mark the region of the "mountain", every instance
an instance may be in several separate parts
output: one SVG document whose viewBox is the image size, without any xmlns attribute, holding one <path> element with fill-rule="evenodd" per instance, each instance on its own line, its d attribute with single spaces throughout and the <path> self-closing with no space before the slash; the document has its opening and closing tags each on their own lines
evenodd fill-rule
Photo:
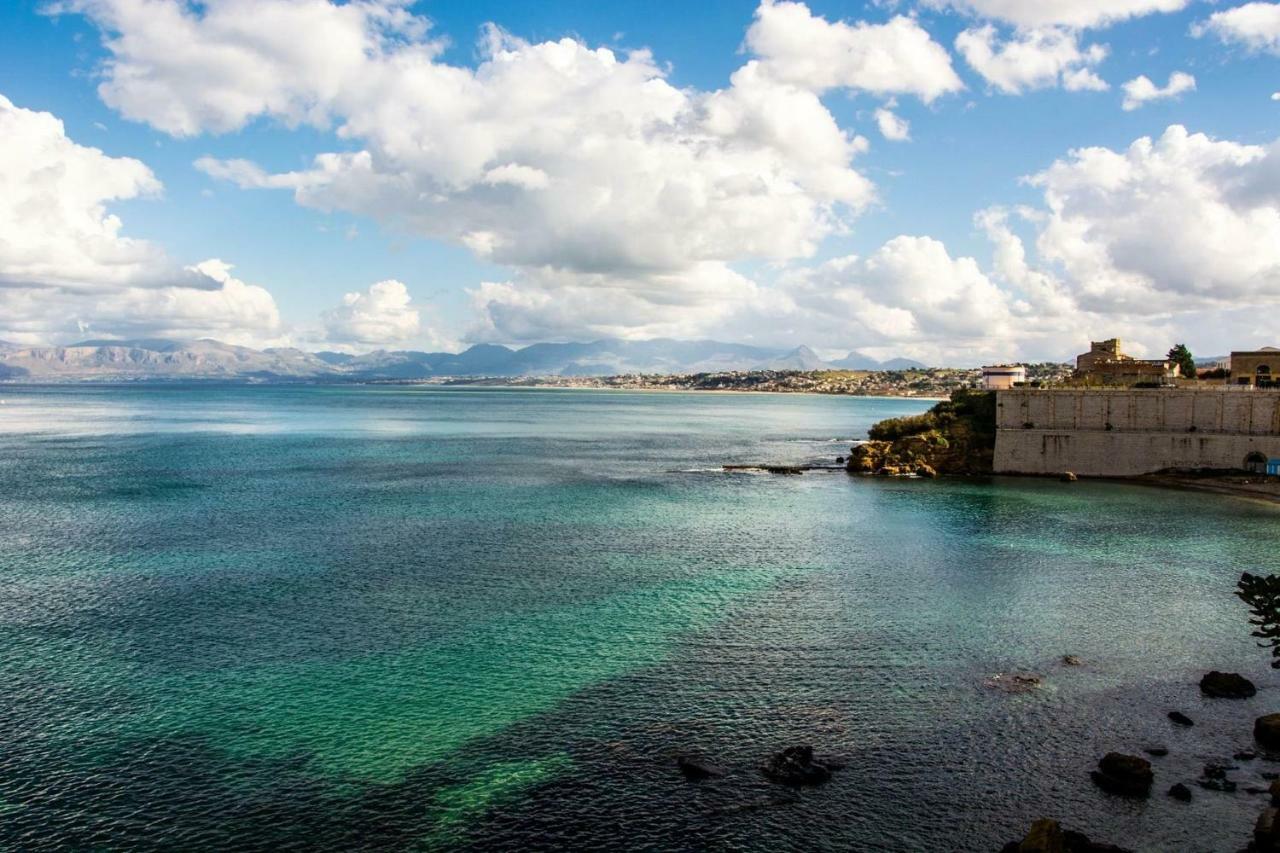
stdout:
<svg viewBox="0 0 1280 853">
<path fill-rule="evenodd" d="M 88 340 L 67 346 L 37 347 L 0 342 L 0 379 L 24 381 L 132 381 L 202 379 L 236 381 L 334 381 L 405 380 L 450 377 L 591 376 L 630 374 L 682 374 L 756 370 L 818 370 L 845 364 L 829 365 L 807 346 L 785 350 L 719 342 L 660 339 L 641 341 L 606 339 L 591 342 L 543 343 L 516 349 L 490 344 L 475 345 L 460 353 L 380 350 L 357 355 L 333 352 L 313 353 L 291 348 L 254 349 L 206 339 L 191 341 L 137 339 L 133 340 Z M 863 359 L 857 363 L 878 365 L 860 369 L 902 369 Z M 902 359 L 883 363 L 915 365 Z"/>
<path fill-rule="evenodd" d="M 313 354 L 301 350 L 276 348 L 259 350 L 208 340 L 186 342 L 146 340 L 91 340 L 67 346 L 38 347 L 11 346 L 0 350 L 0 377 L 35 381 L 69 379 L 131 380 L 196 378 L 203 379 L 293 378 L 310 377 L 332 373 L 334 369 Z"/>
<path fill-rule="evenodd" d="M 842 369 L 876 371 L 923 369 L 925 365 L 913 360 L 902 358 L 895 358 L 882 362 L 859 353 L 855 351 L 848 354 L 845 358 L 831 362 L 831 366 Z"/>
<path fill-rule="evenodd" d="M 832 365 L 825 362 L 811 349 L 806 346 L 801 346 L 779 356 L 756 365 L 753 369 L 770 370 L 785 370 L 808 371 L 829 369 Z"/>
</svg>

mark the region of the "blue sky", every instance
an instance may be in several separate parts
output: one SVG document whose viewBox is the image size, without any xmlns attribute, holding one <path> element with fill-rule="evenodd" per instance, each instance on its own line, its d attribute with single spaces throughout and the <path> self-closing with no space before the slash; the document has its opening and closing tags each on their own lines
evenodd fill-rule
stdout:
<svg viewBox="0 0 1280 853">
<path fill-rule="evenodd" d="M 181 132 L 98 91 L 116 67 L 132 63 L 174 99 L 200 98 L 200 64 L 201 39 L 241 39 L 255 52 L 252 20 L 236 32 L 209 34 L 207 7 L 155 0 L 189 17 L 192 32 L 174 35 L 173 52 L 193 58 L 158 69 L 105 39 L 129 40 L 128 0 L 83 0 L 60 9 L 24 1 L 0 6 L 0 93 L 18 110 L 57 116 L 69 144 L 143 162 L 164 189 L 141 197 L 101 195 L 101 210 L 123 222 L 120 235 L 144 241 L 169 270 L 221 258 L 236 281 L 268 292 L 278 316 L 239 327 L 225 316 L 200 323 L 201 306 L 148 326 L 148 300 L 180 284 L 152 271 L 136 282 L 75 267 L 84 284 L 59 276 L 46 281 L 0 253 L 0 282 L 24 294 L 0 305 L 0 337 L 23 342 L 64 342 L 86 332 L 104 336 L 208 332 L 248 343 L 291 343 L 309 348 L 456 347 L 484 339 L 519 345 L 541 339 L 691 335 L 968 361 L 990 357 L 1064 357 L 1090 337 L 1125 335 L 1149 350 L 1186 337 L 1198 351 L 1275 343 L 1239 301 L 1273 306 L 1280 297 L 1280 259 L 1267 247 L 1233 275 L 1206 270 L 1171 283 L 1139 258 L 1153 243 L 1149 233 L 1126 244 L 1099 236 L 1096 246 L 1037 251 L 1044 234 L 1067 230 L 1095 214 L 1083 163 L 1062 184 L 1070 198 L 1055 218 L 1049 198 L 1055 187 L 1023 181 L 1086 147 L 1126 151 L 1140 137 L 1161 138 L 1172 124 L 1223 145 L 1194 189 L 1166 186 L 1158 163 L 1133 180 L 1132 216 L 1168 229 L 1169 219 L 1143 199 L 1184 190 L 1225 217 L 1212 238 L 1190 230 L 1196 262 L 1232 255 L 1233 241 L 1266 241 L 1280 202 L 1266 186 L 1245 206 L 1220 196 L 1218 160 L 1253 163 L 1231 182 L 1265 181 L 1280 131 L 1280 36 L 1267 30 L 1270 3 L 1248 4 L 1264 18 L 1217 18 L 1246 4 L 1163 0 L 1129 0 L 1132 17 L 1078 23 L 1096 2 L 1060 0 L 1061 21 L 1027 23 L 1001 14 L 998 0 L 955 9 L 944 4 L 808 2 L 807 17 L 824 27 L 882 26 L 902 15 L 934 42 L 963 86 L 931 98 L 911 89 L 877 91 L 855 74 L 835 85 L 811 85 L 840 131 L 864 147 L 843 164 L 874 187 L 874 198 L 826 197 L 820 183 L 801 187 L 819 212 L 793 242 L 760 252 L 771 228 L 766 210 L 750 234 L 733 224 L 658 269 L 638 271 L 636 262 L 557 260 L 573 218 L 552 208 L 543 222 L 501 222 L 520 252 L 483 252 L 436 219 L 461 214 L 489 224 L 503 216 L 470 196 L 414 225 L 413 198 L 393 200 L 397 214 L 327 191 L 323 201 L 296 200 L 292 187 L 265 189 L 194 166 L 197 160 L 250 161 L 268 175 L 308 172 L 316 154 L 370 150 L 387 158 L 397 135 L 420 133 L 435 146 L 454 126 L 393 127 L 338 133 L 379 99 L 438 96 L 389 84 L 352 108 L 347 94 L 324 121 L 299 121 L 266 108 Z M 763 54 L 746 43 L 759 3 L 423 2 L 376 4 L 430 21 L 427 32 L 390 31 L 388 45 L 446 39 L 433 64 L 483 73 L 485 27 L 493 22 L 515 39 L 513 50 L 568 38 L 618 55 L 644 47 L 670 86 L 699 98 L 730 88 L 733 73 Z M 1105 48 L 1105 58 L 1070 66 L 1090 69 L 1108 89 L 1068 91 L 1060 76 L 1005 92 L 962 54 L 956 37 L 985 27 L 998 46 L 1034 33 Z M 1004 210 L 1034 274 L 1052 279 L 1055 298 L 999 265 L 997 240 L 974 217 L 993 208 Z M 1194 76 L 1194 88 L 1124 110 L 1124 83 L 1144 75 L 1163 88 L 1175 71 Z M 877 130 L 877 109 L 887 109 L 910 124 L 910 141 L 890 141 Z M 544 111 L 566 116 L 578 107 L 551 92 Z M 505 286 L 483 305 L 474 296 L 482 281 Z M 766 160 L 784 170 L 791 152 L 773 146 Z M 371 284 L 402 283 L 403 291 L 369 292 Z M 579 133 L 589 133 L 599 114 L 588 114 Z M 765 57 L 780 69 L 798 57 Z M 412 179 L 444 181 L 438 169 Z M 262 58 L 274 68 L 297 58 Z"/>
</svg>

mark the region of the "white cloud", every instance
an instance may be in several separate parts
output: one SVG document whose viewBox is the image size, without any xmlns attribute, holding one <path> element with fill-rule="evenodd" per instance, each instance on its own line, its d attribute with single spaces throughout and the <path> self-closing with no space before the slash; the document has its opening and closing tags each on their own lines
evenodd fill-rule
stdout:
<svg viewBox="0 0 1280 853">
<path fill-rule="evenodd" d="M 1043 190 L 1048 216 L 1038 238 L 1038 250 L 1045 260 L 1061 265 L 1078 303 L 1088 311 L 1191 311 L 1237 304 L 1240 299 L 1280 299 L 1280 140 L 1265 147 L 1218 140 L 1172 125 L 1159 139 L 1141 138 L 1124 151 L 1096 148 L 1078 149 L 1029 180 Z"/>
<path fill-rule="evenodd" d="M 867 140 L 842 129 L 818 96 L 830 88 L 915 95 L 926 101 L 962 88 L 945 51 L 908 17 L 877 25 L 826 22 L 798 3 L 763 3 L 746 38 L 752 57 L 718 90 L 679 89 L 667 82 L 665 70 L 645 50 L 621 54 L 568 39 L 531 44 L 489 26 L 475 68 L 441 63 L 435 44 L 421 40 L 427 25 L 390 0 L 346 4 L 259 0 L 255 14 L 288 25 L 288 37 L 251 38 L 232 14 L 245 0 L 196 7 L 155 0 L 165 10 L 148 18 L 135 0 L 88 0 L 77 4 L 108 33 L 103 97 L 127 114 L 176 135 L 233 129 L 261 116 L 285 122 L 333 123 L 353 150 L 319 154 L 307 170 L 272 174 L 250 161 L 203 158 L 195 165 L 206 173 L 246 188 L 291 190 L 301 205 L 373 216 L 393 229 L 463 245 L 485 260 L 513 268 L 512 286 L 538 294 L 596 292 L 620 308 L 608 325 L 636 330 L 662 326 L 655 317 L 677 305 L 689 316 L 716 317 L 723 283 L 738 280 L 733 263 L 803 259 L 876 198 L 873 185 L 853 167 Z M 324 54 L 292 45 L 313 38 L 332 40 L 337 54 L 331 68 Z M 814 50 L 822 50 L 820 68 L 805 70 Z"/>
<path fill-rule="evenodd" d="M 1076 32 L 1064 29 L 1051 28 L 1020 31 L 1002 42 L 994 26 L 985 25 L 964 31 L 956 37 L 955 45 L 968 64 L 990 84 L 1005 94 L 1018 94 L 1026 91 L 1062 85 L 1070 90 L 1105 89 L 1107 85 L 1091 69 L 1101 63 L 1108 53 L 1103 45 L 1093 44 L 1081 49 Z"/>
<path fill-rule="evenodd" d="M 910 141 L 910 123 L 895 114 L 890 108 L 886 107 L 875 110 L 875 118 L 879 131 L 888 141 Z"/>
<path fill-rule="evenodd" d="M 1158 87 L 1148 78 L 1143 75 L 1128 81 L 1121 86 L 1125 95 L 1122 106 L 1125 111 L 1132 111 L 1140 108 L 1149 101 L 1174 98 L 1186 92 L 1195 90 L 1196 82 L 1195 77 L 1184 72 L 1173 72 L 1166 86 Z"/>
<path fill-rule="evenodd" d="M 805 4 L 783 0 L 763 0 L 746 37 L 746 46 L 759 57 L 765 73 L 781 82 L 818 91 L 844 87 L 879 94 L 914 94 L 928 103 L 944 94 L 963 90 L 963 84 L 953 70 L 948 52 L 912 19 L 901 15 L 884 24 L 831 22 L 813 15 Z"/>
<path fill-rule="evenodd" d="M 107 208 L 115 201 L 158 196 L 162 186 L 148 167 L 136 159 L 109 156 L 95 148 L 82 146 L 67 137 L 63 123 L 49 113 L 22 109 L 0 94 L 0 336 L 28 342 L 79 335 L 85 327 L 103 334 L 261 336 L 276 333 L 280 320 L 270 293 L 232 277 L 226 264 L 213 260 L 185 268 L 171 261 L 158 246 L 123 234 L 123 222 Z"/>
<path fill-rule="evenodd" d="M 420 312 L 414 305 L 405 285 L 400 281 L 389 279 L 372 284 L 365 292 L 348 292 L 337 307 L 325 312 L 322 318 L 327 340 L 334 343 L 382 346 L 403 342 L 417 336 L 421 329 Z"/>
<path fill-rule="evenodd" d="M 926 0 L 926 4 L 936 7 L 950 7 L 987 18 L 1002 20 L 1021 27 L 1065 26 L 1083 28 L 1104 26 L 1115 22 L 1159 12 L 1174 12 L 1186 7 L 1191 0 Z"/>
<path fill-rule="evenodd" d="M 1226 43 L 1239 44 L 1250 50 L 1268 52 L 1280 55 L 1280 3 L 1250 2 L 1237 7 L 1212 14 L 1208 19 L 1195 25 L 1191 31 L 1198 37 L 1209 33 Z"/>
</svg>

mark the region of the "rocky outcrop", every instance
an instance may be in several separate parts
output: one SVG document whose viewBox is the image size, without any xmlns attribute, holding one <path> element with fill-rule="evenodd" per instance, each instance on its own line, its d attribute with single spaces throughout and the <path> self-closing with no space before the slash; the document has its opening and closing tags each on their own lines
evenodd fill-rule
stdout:
<svg viewBox="0 0 1280 853">
<path fill-rule="evenodd" d="M 772 756 L 762 769 L 764 775 L 772 781 L 788 785 L 799 786 L 820 784 L 830 780 L 833 768 L 826 763 L 815 759 L 812 746 L 800 745 L 786 748 Z"/>
<path fill-rule="evenodd" d="M 1095 784 L 1107 792 L 1123 796 L 1138 797 L 1147 797 L 1154 779 L 1150 763 L 1141 757 L 1112 752 L 1103 757 L 1099 762 L 1098 770 L 1092 771 L 1091 776 Z"/>
<path fill-rule="evenodd" d="M 1250 680 L 1236 673 L 1228 673 L 1216 671 L 1211 671 L 1202 677 L 1199 686 L 1202 693 L 1207 696 L 1214 698 L 1222 698 L 1237 699 L 1250 698 L 1257 694 L 1256 687 Z"/>
<path fill-rule="evenodd" d="M 915 475 L 920 476 L 983 474 L 992 472 L 995 440 L 995 393 L 961 390 L 953 393 L 950 400 L 939 403 L 923 415 L 885 420 L 876 424 L 869 431 L 870 440 L 852 448 L 845 467 L 850 473 L 889 476 Z"/>
</svg>

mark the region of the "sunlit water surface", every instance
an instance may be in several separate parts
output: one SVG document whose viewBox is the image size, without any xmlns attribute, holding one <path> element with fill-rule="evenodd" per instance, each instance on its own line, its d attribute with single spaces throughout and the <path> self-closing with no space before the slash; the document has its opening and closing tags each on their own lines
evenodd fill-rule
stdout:
<svg viewBox="0 0 1280 853">
<path fill-rule="evenodd" d="M 1101 839 L 1141 849 L 1238 850 L 1265 800 L 1242 791 L 1280 763 L 1242 764 L 1239 794 L 1200 792 L 1189 806 L 1162 795 L 1173 781 L 1192 782 L 1205 762 L 1249 746 L 1252 716 L 1280 708 L 1280 692 L 1231 589 L 1241 570 L 1276 570 L 1280 512 L 1248 502 L 1113 484 L 1018 480 L 959 482 L 721 473 L 723 463 L 833 461 L 877 419 L 924 410 L 922 401 L 787 396 L 406 388 L 0 387 L 0 850 L 252 850 L 484 848 L 994 850 L 1046 814 Z M 1124 802 L 1095 791 L 1086 774 L 1103 752 L 1166 743 L 1150 801 Z M 848 762 L 830 785 L 793 794 L 764 781 L 757 768 L 772 750 L 803 741 Z M 1238 669 L 1261 684 L 1259 696 L 1241 703 L 1201 700 L 1194 682 L 1205 668 Z M 705 753 L 731 771 L 725 779 L 690 785 L 675 770 L 676 754 Z M 990 675 L 1013 670 L 1043 674 L 1043 688 L 1017 696 L 986 686 Z M 1200 724 L 1175 731 L 1164 716 L 1178 707 Z M 1062 667 L 1069 652 L 1087 665 Z"/>
</svg>

